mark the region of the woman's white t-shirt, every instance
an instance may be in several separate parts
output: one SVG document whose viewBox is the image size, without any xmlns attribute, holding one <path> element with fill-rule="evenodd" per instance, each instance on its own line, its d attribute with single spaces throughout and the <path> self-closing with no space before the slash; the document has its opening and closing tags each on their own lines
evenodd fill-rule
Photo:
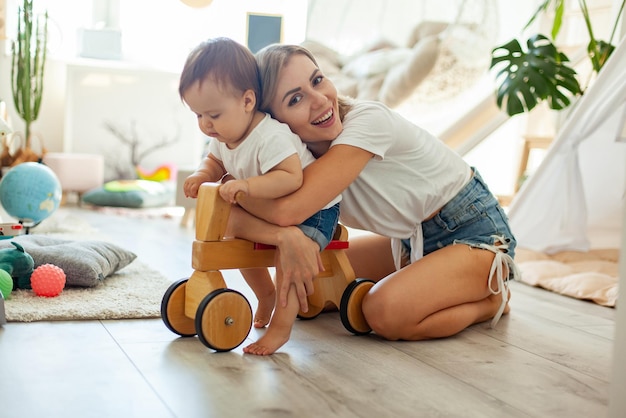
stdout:
<svg viewBox="0 0 626 418">
<path fill-rule="evenodd" d="M 342 194 L 340 221 L 350 227 L 366 230 L 395 239 L 393 245 L 396 266 L 399 267 L 401 248 L 400 239 L 411 239 L 412 248 L 411 261 L 422 258 L 423 242 L 421 223 L 451 200 L 468 182 L 472 174 L 470 166 L 455 152 L 438 139 L 381 103 L 362 101 L 355 103 L 344 119 L 342 133 L 332 142 L 331 146 L 348 145 L 361 148 L 375 154 L 356 179 Z"/>
</svg>

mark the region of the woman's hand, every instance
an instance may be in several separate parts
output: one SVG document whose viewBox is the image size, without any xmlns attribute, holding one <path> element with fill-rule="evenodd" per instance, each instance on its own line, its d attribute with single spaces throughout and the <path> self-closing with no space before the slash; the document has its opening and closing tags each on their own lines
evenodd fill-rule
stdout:
<svg viewBox="0 0 626 418">
<path fill-rule="evenodd" d="M 318 273 L 324 270 L 320 254 L 319 246 L 315 241 L 304 235 L 300 229 L 296 227 L 286 227 L 281 230 L 277 247 L 276 271 L 277 275 L 282 275 L 282 282 L 280 287 L 277 291 L 278 302 L 282 307 L 286 307 L 287 303 L 287 296 L 291 285 L 295 286 L 300 306 L 301 312 L 308 312 L 308 306 L 307 296 L 313 294 L 314 290 L 313 280 Z"/>
</svg>

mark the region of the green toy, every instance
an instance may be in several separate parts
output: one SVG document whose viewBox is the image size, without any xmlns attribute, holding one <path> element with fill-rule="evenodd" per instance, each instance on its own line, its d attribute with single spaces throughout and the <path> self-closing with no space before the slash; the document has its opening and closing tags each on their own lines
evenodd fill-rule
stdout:
<svg viewBox="0 0 626 418">
<path fill-rule="evenodd" d="M 10 242 L 16 247 L 0 249 L 0 269 L 6 272 L 12 278 L 11 291 L 14 288 L 31 289 L 30 278 L 34 268 L 34 261 L 30 254 L 26 253 L 23 247 L 19 244 L 13 241 Z M 4 284 L 2 292 L 5 299 L 8 299 L 9 295 L 5 293 Z"/>
<path fill-rule="evenodd" d="M 2 298 L 7 299 L 8 299 L 12 291 L 13 287 L 13 281 L 10 275 L 6 271 L 2 270 L 0 270 L 0 291 Z"/>
</svg>

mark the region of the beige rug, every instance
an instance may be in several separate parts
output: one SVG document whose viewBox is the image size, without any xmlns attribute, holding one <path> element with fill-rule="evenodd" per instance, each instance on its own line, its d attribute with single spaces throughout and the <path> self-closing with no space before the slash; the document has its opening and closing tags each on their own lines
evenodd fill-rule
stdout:
<svg viewBox="0 0 626 418">
<path fill-rule="evenodd" d="M 618 299 L 618 288 L 619 276 L 618 271 L 619 249 L 596 249 L 585 252 L 565 251 L 549 255 L 523 248 L 516 248 L 515 260 L 521 272 L 521 281 L 527 284 L 539 287 L 574 298 L 592 301 L 602 306 L 615 307 Z"/>
<path fill-rule="evenodd" d="M 161 300 L 171 281 L 155 270 L 140 261 L 136 260 L 115 274 L 105 279 L 102 284 L 91 288 L 65 288 L 58 297 L 49 298 L 36 296 L 31 290 L 17 290 L 12 292 L 10 298 L 5 301 L 6 318 L 8 322 L 24 322 L 58 320 L 121 319 L 146 318 L 153 318 L 160 317 L 160 306 Z"/>
<path fill-rule="evenodd" d="M 23 322 L 59 320 L 127 319 L 160 317 L 160 306 L 161 300 L 171 281 L 153 268 L 137 259 L 130 264 L 107 278 L 99 286 L 88 288 L 65 288 L 59 296 L 53 298 L 39 297 L 29 290 L 15 290 L 5 302 L 6 321 L 11 322 Z M 38 226 L 32 229 L 32 233 L 42 234 L 65 239 L 81 239 L 108 240 L 108 236 L 102 234 L 83 219 L 75 215 L 57 212 Z"/>
</svg>

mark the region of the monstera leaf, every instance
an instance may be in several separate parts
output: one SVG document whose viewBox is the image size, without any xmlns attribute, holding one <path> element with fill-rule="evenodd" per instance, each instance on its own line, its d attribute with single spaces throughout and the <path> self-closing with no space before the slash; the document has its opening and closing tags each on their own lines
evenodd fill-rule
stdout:
<svg viewBox="0 0 626 418">
<path fill-rule="evenodd" d="M 499 84 L 497 91 L 497 105 L 511 116 L 531 110 L 541 101 L 547 101 L 550 108 L 558 110 L 568 107 L 571 101 L 570 97 L 582 94 L 581 88 L 576 77 L 576 72 L 566 64 L 569 60 L 566 55 L 558 51 L 548 38 L 542 35 L 535 35 L 528 39 L 526 52 L 516 39 L 495 48 L 492 52 L 492 60 L 490 68 L 501 67 L 496 75 L 496 79 Z"/>
</svg>

